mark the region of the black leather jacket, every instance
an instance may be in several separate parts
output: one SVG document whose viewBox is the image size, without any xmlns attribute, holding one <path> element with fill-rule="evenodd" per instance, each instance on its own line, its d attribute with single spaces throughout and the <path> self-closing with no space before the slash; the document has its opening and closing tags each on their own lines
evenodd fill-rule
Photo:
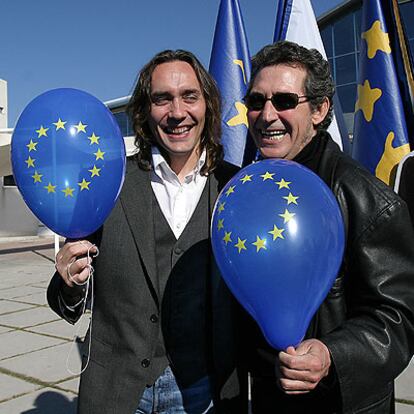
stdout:
<svg viewBox="0 0 414 414">
<path fill-rule="evenodd" d="M 406 205 L 390 188 L 378 180 L 340 150 L 327 133 L 323 132 L 317 136 L 318 146 L 310 166 L 328 185 L 339 202 L 344 218 L 347 236 L 343 263 L 334 285 L 312 321 L 306 337 L 320 338 L 329 348 L 333 364 L 333 370 L 329 377 L 320 383 L 316 390 L 303 398 L 302 404 L 296 404 L 301 400 L 297 396 L 287 397 L 280 392 L 280 404 L 286 408 L 277 412 L 300 413 L 363 413 L 382 414 L 394 412 L 393 381 L 409 362 L 414 351 L 414 233 Z M 269 365 L 270 358 L 262 343 L 256 347 L 256 360 L 253 367 Z"/>
</svg>

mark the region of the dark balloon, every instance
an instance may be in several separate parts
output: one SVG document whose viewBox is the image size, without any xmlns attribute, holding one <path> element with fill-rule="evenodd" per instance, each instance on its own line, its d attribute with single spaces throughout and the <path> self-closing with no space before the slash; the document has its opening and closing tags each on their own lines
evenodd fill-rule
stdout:
<svg viewBox="0 0 414 414">
<path fill-rule="evenodd" d="M 223 189 L 215 205 L 212 222 L 212 244 L 215 257 L 224 279 L 237 299 L 258 323 L 267 341 L 278 350 L 299 344 L 303 339 L 311 319 L 331 288 L 342 261 L 344 248 L 344 227 L 341 212 L 337 202 L 331 191 L 319 177 L 308 169 L 292 161 L 278 160 L 265 160 L 250 165 L 239 172 Z"/>
<path fill-rule="evenodd" d="M 74 89 L 61 88 L 49 91 L 37 97 L 28 104 L 19 118 L 13 134 L 11 151 L 13 171 L 18 187 L 27 205 L 44 224 L 58 234 L 70 238 L 80 238 L 92 233 L 100 227 L 114 206 L 123 183 L 126 163 L 124 141 L 116 120 L 104 104 L 88 93 Z"/>
</svg>

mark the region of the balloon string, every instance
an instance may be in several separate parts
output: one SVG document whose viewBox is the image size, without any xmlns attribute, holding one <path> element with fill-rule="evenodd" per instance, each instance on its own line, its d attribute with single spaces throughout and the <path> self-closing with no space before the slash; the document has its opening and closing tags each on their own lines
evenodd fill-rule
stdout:
<svg viewBox="0 0 414 414">
<path fill-rule="evenodd" d="M 81 325 L 79 325 L 75 333 L 74 339 L 72 340 L 70 349 L 67 356 L 66 363 L 66 368 L 69 373 L 77 376 L 83 373 L 87 368 L 89 364 L 90 358 L 91 348 L 92 326 L 93 317 L 94 297 L 94 267 L 90 264 L 91 260 L 91 256 L 90 251 L 94 246 L 96 249 L 96 253 L 92 255 L 92 259 L 99 255 L 99 250 L 96 245 L 92 245 L 88 248 L 87 255 L 88 277 L 84 283 L 78 283 L 73 280 L 74 283 L 78 285 L 86 285 L 85 296 L 84 302 L 82 306 L 81 317 L 85 315 L 86 311 L 87 303 L 87 299 L 90 291 L 91 298 L 90 301 L 90 315 L 87 358 L 85 366 L 79 372 L 75 372 L 70 369 L 69 364 L 70 359 L 81 330 Z"/>
</svg>

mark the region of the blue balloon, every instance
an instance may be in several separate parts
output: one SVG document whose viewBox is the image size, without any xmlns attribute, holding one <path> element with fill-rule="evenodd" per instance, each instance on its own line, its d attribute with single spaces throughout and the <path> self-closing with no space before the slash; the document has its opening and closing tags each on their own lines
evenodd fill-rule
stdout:
<svg viewBox="0 0 414 414">
<path fill-rule="evenodd" d="M 12 136 L 11 155 L 13 170 L 17 185 L 26 203 L 33 213 L 48 227 L 58 234 L 70 238 L 80 238 L 92 233 L 100 227 L 114 206 L 121 189 L 125 173 L 126 162 L 124 141 L 116 120 L 106 106 L 96 98 L 85 92 L 76 89 L 62 88 L 49 91 L 38 96 L 27 105 L 18 120 Z"/>
<path fill-rule="evenodd" d="M 267 341 L 276 349 L 283 350 L 290 346 L 296 346 L 302 341 L 311 319 L 331 288 L 342 261 L 344 248 L 344 228 L 342 215 L 337 202 L 331 191 L 319 177 L 308 169 L 292 161 L 269 159 L 252 164 L 241 170 L 222 190 L 215 205 L 212 221 L 212 245 L 215 258 L 223 277 L 233 294 L 260 326 Z"/>
</svg>

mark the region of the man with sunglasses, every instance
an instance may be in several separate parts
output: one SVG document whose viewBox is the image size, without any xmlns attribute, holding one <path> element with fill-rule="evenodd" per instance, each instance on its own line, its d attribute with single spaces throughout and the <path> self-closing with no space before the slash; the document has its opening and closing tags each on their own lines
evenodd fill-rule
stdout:
<svg viewBox="0 0 414 414">
<path fill-rule="evenodd" d="M 300 344 L 288 348 L 278 353 L 268 345 L 254 322 L 249 321 L 249 368 L 252 374 L 253 413 L 351 413 L 360 412 L 377 414 L 394 412 L 393 381 L 409 362 L 414 350 L 414 235 L 406 205 L 391 189 L 371 175 L 338 148 L 326 130 L 332 120 L 332 100 L 334 88 L 328 64 L 315 49 L 310 50 L 290 42 L 280 42 L 265 47 L 253 58 L 251 80 L 245 100 L 247 106 L 250 132 L 263 158 L 279 158 L 295 161 L 307 167 L 324 180 L 334 193 L 342 210 L 346 231 L 346 248 L 342 265 L 331 291 L 313 318 L 305 338 Z"/>
</svg>

